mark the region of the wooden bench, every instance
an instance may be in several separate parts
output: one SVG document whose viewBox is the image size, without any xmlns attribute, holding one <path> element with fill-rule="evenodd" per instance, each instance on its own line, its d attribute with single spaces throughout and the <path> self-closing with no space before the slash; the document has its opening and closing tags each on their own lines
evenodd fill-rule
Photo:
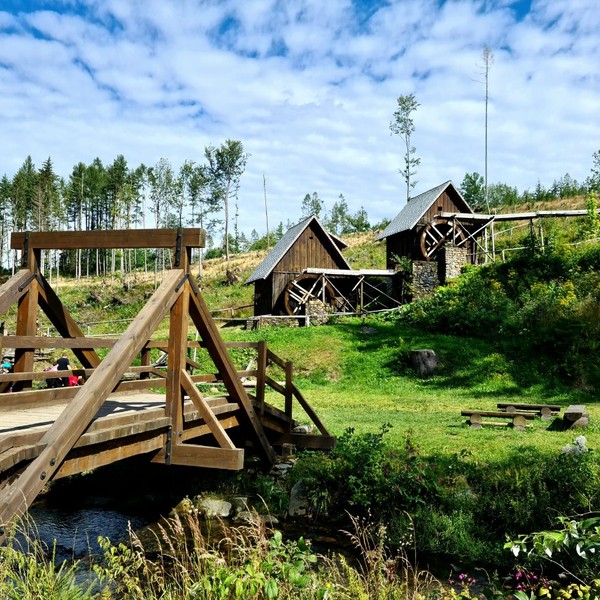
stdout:
<svg viewBox="0 0 600 600">
<path fill-rule="evenodd" d="M 512 412 L 502 411 L 468 410 L 462 410 L 460 415 L 469 417 L 469 423 L 472 428 L 479 429 L 485 424 L 490 425 L 512 425 L 512 427 L 522 432 L 527 425 L 527 420 L 533 420 L 536 415 L 531 412 L 520 412 L 516 411 Z M 511 423 L 500 422 L 484 421 L 483 418 L 493 418 L 510 419 Z"/>
<path fill-rule="evenodd" d="M 573 427 L 578 428 L 583 428 L 588 426 L 589 422 L 589 414 L 586 410 L 585 405 L 570 405 L 565 411 L 563 417 L 565 428 L 569 428 Z"/>
<path fill-rule="evenodd" d="M 532 412 L 536 415 L 540 416 L 543 420 L 549 420 L 554 416 L 559 413 L 561 409 L 560 405 L 540 404 L 518 403 L 502 402 L 497 403 L 497 407 L 511 413 L 518 411 L 521 412 Z"/>
</svg>

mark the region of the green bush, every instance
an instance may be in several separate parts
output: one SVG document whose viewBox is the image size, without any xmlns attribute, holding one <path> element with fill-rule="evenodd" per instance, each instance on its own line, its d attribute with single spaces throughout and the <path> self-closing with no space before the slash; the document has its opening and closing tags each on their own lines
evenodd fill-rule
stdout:
<svg viewBox="0 0 600 600">
<path fill-rule="evenodd" d="M 379 433 L 355 434 L 354 429 L 348 429 L 339 438 L 335 449 L 328 455 L 305 454 L 292 469 L 289 480 L 293 483 L 302 479 L 308 491 L 314 515 L 343 515 L 345 511 L 356 516 L 376 515 L 382 520 L 389 521 L 390 517 L 404 511 L 413 512 L 433 501 L 439 494 L 437 475 L 426 460 L 422 460 L 409 434 L 406 439 L 405 447 L 400 450 L 389 448 L 384 436 L 389 430 L 389 425 L 383 425 Z"/>
<path fill-rule="evenodd" d="M 600 358 L 600 245 L 595 244 L 576 249 L 557 246 L 547 248 L 543 254 L 531 248 L 516 255 L 507 262 L 466 269 L 463 275 L 450 286 L 442 287 L 430 298 L 415 302 L 403 308 L 396 317 L 404 322 L 436 332 L 486 338 L 522 362 L 526 360 L 538 372 L 557 376 L 568 382 L 592 388 L 600 383 L 600 376 L 596 367 Z"/>
</svg>

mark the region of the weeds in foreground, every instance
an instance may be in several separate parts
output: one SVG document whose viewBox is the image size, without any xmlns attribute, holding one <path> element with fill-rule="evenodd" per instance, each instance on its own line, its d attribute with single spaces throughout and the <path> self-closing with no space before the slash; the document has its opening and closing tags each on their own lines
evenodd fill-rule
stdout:
<svg viewBox="0 0 600 600">
<path fill-rule="evenodd" d="M 212 541 L 203 533 L 197 511 L 191 510 L 183 515 L 177 514 L 165 521 L 155 534 L 159 549 L 151 554 L 145 551 L 138 537 L 131 532 L 130 543 L 113 546 L 106 538 L 100 541 L 104 554 L 104 563 L 94 568 L 104 585 L 118 597 L 149 599 L 159 598 L 197 600 L 218 598 L 269 599 L 348 599 L 381 600 L 385 599 L 422 600 L 429 598 L 444 598 L 442 585 L 429 573 L 415 568 L 405 553 L 389 555 L 385 542 L 385 529 L 352 517 L 354 532 L 347 532 L 358 557 L 355 561 L 341 555 L 325 556 L 314 553 L 309 542 L 301 538 L 296 541 L 285 541 L 279 531 L 269 530 L 256 513 L 248 525 L 219 527 L 220 539 Z"/>
<path fill-rule="evenodd" d="M 151 549 L 146 550 L 139 537 L 131 531 L 129 543 L 112 544 L 107 538 L 99 538 L 104 557 L 86 573 L 79 562 L 56 565 L 54 552 L 35 539 L 26 539 L 23 545 L 15 535 L 0 550 L 0 598 L 10 600 L 106 600 L 110 598 L 126 598 L 130 600 L 211 600 L 216 599 L 297 600 L 472 600 L 480 598 L 516 598 L 520 600 L 571 598 L 598 599 L 598 584 L 569 583 L 566 587 L 520 568 L 509 583 L 490 578 L 483 585 L 465 572 L 452 576 L 447 586 L 429 572 L 416 566 L 416 557 L 409 555 L 409 548 L 415 547 L 409 535 L 403 549 L 393 554 L 388 550 L 385 527 L 351 516 L 352 531 L 346 532 L 354 549 L 350 557 L 339 554 L 328 556 L 316 554 L 307 540 L 286 541 L 279 531 L 269 529 L 256 512 L 247 524 L 236 526 L 221 525 L 214 540 L 203 532 L 198 512 L 193 510 L 167 518 L 157 529 Z"/>
<path fill-rule="evenodd" d="M 56 544 L 50 549 L 33 534 L 31 525 L 26 518 L 9 533 L 5 546 L 0 547 L 0 599 L 7 600 L 89 600 L 103 597 L 93 591 L 93 581 L 83 585 L 78 577 L 79 561 L 63 562 L 58 566 L 56 559 Z"/>
</svg>

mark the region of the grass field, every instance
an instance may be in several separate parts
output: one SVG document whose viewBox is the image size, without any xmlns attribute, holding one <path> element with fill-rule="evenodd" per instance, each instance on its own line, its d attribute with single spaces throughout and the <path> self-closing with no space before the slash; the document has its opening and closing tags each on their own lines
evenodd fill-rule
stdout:
<svg viewBox="0 0 600 600">
<path fill-rule="evenodd" d="M 392 425 L 388 440 L 401 443 L 409 431 L 424 455 L 451 454 L 470 456 L 473 460 L 494 462 L 527 447 L 534 447 L 542 452 L 557 453 L 582 431 L 555 431 L 548 428 L 552 422 L 535 419 L 524 433 L 508 427 L 487 426 L 480 430 L 471 429 L 460 414 L 462 409 L 496 410 L 496 402 L 552 403 L 566 408 L 569 404 L 585 404 L 590 414 L 590 426 L 584 431 L 590 448 L 597 448 L 600 442 L 600 409 L 590 394 L 570 388 L 554 380 L 539 378 L 528 365 L 515 361 L 480 340 L 428 334 L 414 329 L 374 320 L 347 319 L 332 325 L 307 328 L 270 328 L 250 332 L 228 329 L 223 330 L 225 339 L 248 340 L 266 339 L 270 348 L 282 357 L 294 363 L 295 376 L 304 395 L 333 434 L 338 435 L 349 427 L 358 432 L 377 432 L 386 423 Z M 408 363 L 409 351 L 421 348 L 432 348 L 443 361 L 436 375 L 424 380 L 413 372 Z"/>
</svg>

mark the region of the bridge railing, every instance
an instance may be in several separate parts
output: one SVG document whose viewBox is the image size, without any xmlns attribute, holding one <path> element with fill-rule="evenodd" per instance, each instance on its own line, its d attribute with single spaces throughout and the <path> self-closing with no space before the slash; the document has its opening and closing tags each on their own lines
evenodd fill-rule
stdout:
<svg viewBox="0 0 600 600">
<path fill-rule="evenodd" d="M 314 410 L 293 381 L 293 363 L 283 359 L 268 348 L 265 341 L 254 342 L 226 342 L 225 346 L 229 351 L 237 349 L 249 349 L 255 351 L 255 358 L 249 362 L 257 367 L 236 370 L 237 374 L 247 388 L 254 388 L 253 398 L 261 418 L 265 413 L 265 398 L 268 389 L 283 397 L 283 413 L 291 428 L 294 421 L 294 400 L 323 436 L 330 435 Z M 50 387 L 34 389 L 35 384 L 28 389 L 12 393 L 9 387 L 17 382 L 47 384 L 56 380 L 68 377 L 77 377 L 82 383 L 90 377 L 95 369 L 89 368 L 75 368 L 65 371 L 37 371 L 0 374 L 0 409 L 7 410 L 37 406 L 45 406 L 63 403 L 71 399 L 77 392 L 78 387 Z M 142 364 L 129 366 L 125 375 L 112 392 L 150 391 L 165 388 L 167 376 L 167 365 L 151 364 L 151 350 L 156 349 L 167 351 L 168 340 L 149 340 L 141 351 L 140 358 Z M 2 336 L 3 347 L 33 350 L 40 347 L 47 349 L 55 346 L 61 349 L 79 347 L 83 344 L 95 348 L 110 348 L 117 342 L 117 338 L 99 337 L 80 339 L 65 338 Z M 187 358 L 187 367 L 195 384 L 218 385 L 223 382 L 219 373 L 201 373 L 203 366 L 191 358 Z M 283 380 L 276 381 L 269 369 L 274 364 L 283 371 Z M 187 341 L 188 352 L 206 347 L 202 341 Z"/>
</svg>

